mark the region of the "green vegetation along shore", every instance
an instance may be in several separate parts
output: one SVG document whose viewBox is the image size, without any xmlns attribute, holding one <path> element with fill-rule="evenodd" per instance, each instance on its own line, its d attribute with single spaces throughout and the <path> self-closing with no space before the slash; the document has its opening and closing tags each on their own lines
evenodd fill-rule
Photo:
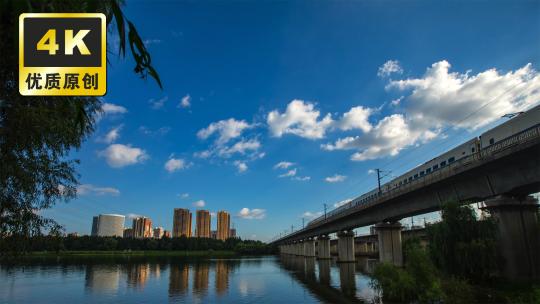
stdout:
<svg viewBox="0 0 540 304">
<path fill-rule="evenodd" d="M 260 241 L 244 240 L 237 238 L 231 238 L 225 241 L 206 238 L 190 238 L 184 237 L 155 239 L 151 238 L 141 239 L 113 237 L 98 237 L 88 236 L 76 237 L 72 236 L 68 237 L 50 235 L 27 238 L 23 237 L 11 237 L 0 239 L 0 259 L 15 259 L 27 256 L 189 256 L 212 256 L 253 255 L 272 254 L 276 252 L 276 248 Z"/>
</svg>

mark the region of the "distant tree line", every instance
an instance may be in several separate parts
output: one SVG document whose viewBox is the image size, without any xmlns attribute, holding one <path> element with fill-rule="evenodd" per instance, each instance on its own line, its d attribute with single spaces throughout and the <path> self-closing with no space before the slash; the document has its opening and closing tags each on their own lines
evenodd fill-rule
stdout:
<svg viewBox="0 0 540 304">
<path fill-rule="evenodd" d="M 67 236 L 43 235 L 28 238 L 17 236 L 13 236 L 0 239 L 0 255 L 6 256 L 23 253 L 45 251 L 49 252 L 76 251 L 129 251 L 142 250 L 149 251 L 172 250 L 185 251 L 223 250 L 234 251 L 239 254 L 266 254 L 275 253 L 275 248 L 260 241 L 248 240 L 243 240 L 239 238 L 230 238 L 225 241 L 208 238 L 193 238 L 181 237 L 156 239 L 152 238 L 139 239 L 135 238 L 108 237 L 88 236 Z"/>
</svg>

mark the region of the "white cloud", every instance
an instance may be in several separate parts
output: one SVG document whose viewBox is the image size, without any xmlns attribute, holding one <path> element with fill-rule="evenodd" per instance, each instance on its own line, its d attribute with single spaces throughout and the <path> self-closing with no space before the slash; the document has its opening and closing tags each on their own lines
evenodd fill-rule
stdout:
<svg viewBox="0 0 540 304">
<path fill-rule="evenodd" d="M 172 157 L 165 163 L 164 168 L 170 173 L 187 168 L 189 164 L 183 159 L 179 159 L 173 158 Z"/>
<path fill-rule="evenodd" d="M 234 164 L 236 166 L 239 173 L 242 173 L 248 170 L 248 167 L 246 163 L 241 161 L 235 161 Z"/>
<path fill-rule="evenodd" d="M 390 102 L 392 106 L 399 106 L 404 97 L 405 96 L 402 96 L 398 98 L 393 100 Z"/>
<path fill-rule="evenodd" d="M 310 220 L 318 217 L 322 215 L 324 213 L 320 211 L 318 212 L 316 212 L 307 211 L 302 214 L 302 217 L 308 220 Z"/>
<path fill-rule="evenodd" d="M 353 200 L 349 198 L 350 199 L 346 199 L 341 201 L 334 204 L 334 207 L 337 208 L 346 204 L 350 202 L 351 201 Z"/>
<path fill-rule="evenodd" d="M 338 124 L 338 127 L 343 130 L 347 130 L 358 129 L 362 130 L 364 132 L 369 132 L 372 127 L 368 120 L 369 116 L 372 114 L 373 110 L 369 108 L 365 108 L 361 106 L 350 108 L 349 112 L 344 113 L 341 119 Z"/>
<path fill-rule="evenodd" d="M 294 163 L 286 161 L 282 161 L 278 163 L 272 168 L 277 169 L 286 169 L 294 165 Z"/>
<path fill-rule="evenodd" d="M 450 63 L 444 60 L 434 63 L 421 78 L 412 78 L 396 81 L 392 81 L 387 85 L 387 89 L 410 90 L 411 94 L 407 98 L 406 112 L 412 123 L 421 128 L 440 128 L 446 126 L 452 126 L 459 128 L 476 129 L 496 120 L 506 113 L 519 111 L 529 107 L 538 102 L 540 95 L 540 74 L 528 64 L 516 70 L 503 73 L 493 68 L 474 75 L 469 71 L 462 73 L 449 71 L 451 67 Z"/>
<path fill-rule="evenodd" d="M 190 194 L 189 196 L 189 193 L 182 193 L 177 195 L 179 196 L 179 197 L 183 199 L 185 199 L 189 198 Z"/>
<path fill-rule="evenodd" d="M 266 210 L 264 209 L 256 209 L 242 208 L 238 214 L 239 217 L 246 219 L 263 219 L 266 215 Z"/>
<path fill-rule="evenodd" d="M 127 109 L 125 107 L 117 105 L 110 103 L 103 103 L 102 108 L 104 114 L 122 114 L 127 113 Z"/>
<path fill-rule="evenodd" d="M 223 157 L 228 157 L 233 154 L 238 153 L 244 155 L 248 151 L 257 151 L 261 146 L 260 142 L 256 139 L 253 139 L 249 140 L 242 140 L 237 142 L 233 145 L 230 147 L 220 147 L 218 151 L 218 154 Z"/>
<path fill-rule="evenodd" d="M 244 130 L 249 129 L 255 127 L 243 120 L 238 120 L 231 118 L 227 120 L 222 120 L 217 122 L 211 123 L 209 126 L 198 131 L 197 136 L 201 139 L 206 139 L 215 133 L 217 133 L 219 137 L 215 140 L 217 145 L 221 145 L 225 144 L 231 140 L 240 136 Z"/>
<path fill-rule="evenodd" d="M 293 179 L 291 180 L 302 181 L 307 181 L 311 180 L 311 177 L 309 176 L 296 176 L 291 178 Z"/>
<path fill-rule="evenodd" d="M 332 125 L 333 121 L 330 114 L 328 114 L 319 121 L 320 112 L 316 110 L 314 104 L 300 100 L 293 100 L 288 104 L 284 113 L 281 113 L 277 110 L 271 111 L 267 116 L 267 121 L 271 134 L 275 137 L 280 137 L 284 134 L 293 134 L 304 138 L 313 139 L 319 139 L 324 137 L 327 129 Z"/>
<path fill-rule="evenodd" d="M 95 186 L 91 184 L 82 184 L 78 186 L 77 187 L 77 194 L 80 195 L 99 195 L 97 196 L 108 195 L 117 196 L 121 193 L 118 189 L 111 187 L 101 187 Z"/>
<path fill-rule="evenodd" d="M 208 150 L 204 150 L 204 151 L 195 152 L 194 154 L 194 158 L 195 157 L 203 159 L 209 158 L 212 154 L 212 152 Z"/>
<path fill-rule="evenodd" d="M 148 46 L 152 44 L 159 44 L 163 41 L 159 39 L 146 39 L 142 42 L 146 45 L 144 46 Z"/>
<path fill-rule="evenodd" d="M 340 138 L 333 144 L 327 144 L 320 146 L 325 150 L 331 151 L 336 150 L 344 150 L 355 149 L 361 151 L 354 153 L 351 157 L 352 160 L 360 161 L 378 158 L 390 155 L 395 157 L 402 149 L 419 141 L 425 142 L 430 140 L 435 137 L 437 133 L 429 130 L 414 128 L 407 124 L 406 120 L 402 114 L 393 114 L 382 119 L 378 123 L 371 131 L 360 136 Z"/>
<path fill-rule="evenodd" d="M 126 218 L 130 219 L 134 219 L 138 218 L 143 217 L 142 215 L 131 213 L 129 213 L 125 215 L 126 217 Z"/>
<path fill-rule="evenodd" d="M 336 175 L 330 177 L 326 177 L 325 180 L 326 182 L 331 183 L 343 182 L 346 178 L 346 176 L 337 174 L 334 174 Z"/>
<path fill-rule="evenodd" d="M 352 160 L 360 161 L 396 155 L 402 150 L 410 146 L 430 141 L 440 134 L 443 129 L 449 127 L 473 130 L 493 122 L 506 113 L 518 112 L 531 107 L 538 102 L 540 95 L 540 74 L 529 64 L 517 70 L 504 73 L 491 69 L 474 75 L 469 71 L 464 73 L 450 72 L 450 64 L 445 60 L 433 64 L 421 78 L 411 78 L 403 80 L 390 81 L 386 88 L 410 92 L 410 95 L 401 97 L 391 104 L 399 104 L 405 113 L 392 114 L 381 119 L 365 134 L 341 138 L 332 143 L 320 145 L 325 150 L 359 150 L 351 156 Z"/>
<path fill-rule="evenodd" d="M 194 208 L 195 207 L 200 208 L 205 207 L 206 203 L 204 200 L 199 200 L 193 203 Z"/>
<path fill-rule="evenodd" d="M 118 168 L 139 163 L 143 162 L 145 160 L 149 157 L 145 150 L 138 148 L 134 148 L 129 145 L 117 144 L 112 144 L 104 150 L 99 152 L 97 156 L 104 157 L 109 165 L 114 168 Z"/>
<path fill-rule="evenodd" d="M 182 98 L 178 106 L 178 108 L 187 108 L 191 106 L 191 98 L 189 94 L 182 97 Z"/>
<path fill-rule="evenodd" d="M 145 126 L 140 126 L 139 129 L 139 131 L 145 135 L 153 136 L 154 135 L 164 135 L 168 133 L 171 129 L 170 127 L 161 127 L 157 129 L 153 130 Z"/>
<path fill-rule="evenodd" d="M 388 61 L 384 63 L 381 67 L 379 67 L 377 75 L 380 77 L 386 77 L 392 74 L 393 73 L 402 74 L 403 70 L 400 65 L 399 61 L 395 60 L 388 60 Z"/>
<path fill-rule="evenodd" d="M 157 99 L 151 99 L 147 102 L 149 102 L 151 106 L 151 108 L 155 110 L 160 109 L 164 106 L 166 101 L 168 100 L 168 96 L 165 96 L 161 98 L 156 100 Z"/>
<path fill-rule="evenodd" d="M 295 168 L 293 169 L 292 169 L 283 174 L 279 175 L 278 177 L 282 178 L 285 177 L 292 177 L 296 175 L 297 171 L 297 169 Z"/>
<path fill-rule="evenodd" d="M 120 138 L 120 130 L 122 129 L 123 125 L 121 125 L 111 129 L 104 137 L 100 137 L 97 141 L 107 143 L 109 144 L 114 142 Z"/>
</svg>

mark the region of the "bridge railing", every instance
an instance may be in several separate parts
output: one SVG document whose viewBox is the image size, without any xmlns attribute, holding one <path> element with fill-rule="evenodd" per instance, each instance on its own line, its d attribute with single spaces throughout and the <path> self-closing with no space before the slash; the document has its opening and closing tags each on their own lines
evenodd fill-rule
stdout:
<svg viewBox="0 0 540 304">
<path fill-rule="evenodd" d="M 319 217 L 309 222 L 305 228 L 293 232 L 281 237 L 284 238 L 296 234 L 321 225 L 333 220 L 335 216 L 343 217 L 371 207 L 382 202 L 392 198 L 421 188 L 438 181 L 448 178 L 464 168 L 480 162 L 489 156 L 493 156 L 516 145 L 522 144 L 540 137 L 540 124 L 537 125 L 499 141 L 475 153 L 457 160 L 435 171 L 411 181 L 407 183 L 378 194 L 373 198 L 362 204 L 359 198 L 354 199 L 344 205 L 332 210 L 325 215 Z"/>
</svg>

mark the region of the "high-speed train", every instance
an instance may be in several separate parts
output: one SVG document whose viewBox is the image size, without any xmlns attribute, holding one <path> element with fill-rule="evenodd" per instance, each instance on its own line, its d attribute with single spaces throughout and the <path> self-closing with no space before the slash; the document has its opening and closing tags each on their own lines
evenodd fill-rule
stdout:
<svg viewBox="0 0 540 304">
<path fill-rule="evenodd" d="M 349 208 L 370 202 L 385 193 L 394 190 L 406 188 L 410 183 L 426 177 L 433 173 L 437 172 L 457 161 L 471 157 L 477 157 L 479 158 L 489 156 L 495 149 L 490 149 L 501 143 L 506 139 L 521 133 L 526 133 L 530 130 L 537 129 L 540 131 L 540 104 L 524 112 L 520 113 L 507 121 L 460 145 L 436 157 L 390 181 L 381 186 L 381 193 L 377 188 L 358 197 L 333 210 L 326 214 L 326 218 L 341 213 Z M 307 227 L 323 220 L 325 217 L 324 215 L 309 222 Z"/>
</svg>

